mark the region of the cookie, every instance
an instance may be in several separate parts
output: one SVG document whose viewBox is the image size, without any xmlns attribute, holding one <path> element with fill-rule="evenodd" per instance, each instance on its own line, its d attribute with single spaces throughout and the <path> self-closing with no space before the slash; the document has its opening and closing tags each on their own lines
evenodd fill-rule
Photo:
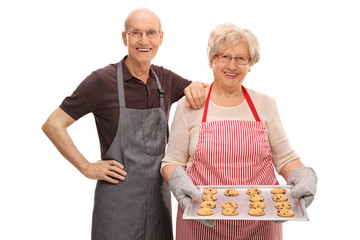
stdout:
<svg viewBox="0 0 360 240">
<path fill-rule="evenodd" d="M 200 206 L 202 208 L 211 208 L 211 209 L 216 207 L 216 203 L 213 201 L 205 201 L 201 203 Z"/>
<path fill-rule="evenodd" d="M 210 187 L 209 188 L 205 188 L 203 191 L 204 194 L 216 194 L 218 192 L 217 189 Z"/>
<path fill-rule="evenodd" d="M 258 208 L 253 208 L 249 210 L 248 213 L 249 215 L 254 216 L 261 216 L 265 215 L 265 213 L 264 209 Z"/>
<path fill-rule="evenodd" d="M 277 214 L 278 216 L 283 217 L 292 217 L 296 214 L 290 209 L 278 209 Z"/>
<path fill-rule="evenodd" d="M 292 207 L 290 203 L 288 202 L 279 202 L 275 204 L 275 207 L 278 209 L 291 209 Z"/>
<path fill-rule="evenodd" d="M 263 202 L 264 201 L 264 197 L 260 195 L 254 194 L 250 196 L 249 199 L 250 201 L 255 202 Z"/>
<path fill-rule="evenodd" d="M 277 202 L 283 202 L 288 200 L 288 197 L 286 195 L 282 194 L 275 194 L 272 199 Z"/>
<path fill-rule="evenodd" d="M 250 202 L 249 208 L 255 209 L 253 208 L 259 208 L 264 209 L 266 207 L 264 203 L 262 202 L 252 202 L 251 204 Z"/>
<path fill-rule="evenodd" d="M 207 194 L 202 197 L 203 201 L 216 201 L 217 200 L 217 196 L 215 195 L 209 194 Z"/>
<path fill-rule="evenodd" d="M 271 192 L 273 194 L 285 194 L 286 193 L 286 189 L 282 187 L 276 187 L 272 189 Z"/>
<path fill-rule="evenodd" d="M 235 202 L 227 202 L 223 204 L 222 203 L 222 208 L 231 208 L 235 209 L 239 207 L 238 206 Z"/>
<path fill-rule="evenodd" d="M 225 195 L 228 196 L 236 196 L 240 193 L 236 190 L 234 189 L 226 189 L 224 192 Z"/>
<path fill-rule="evenodd" d="M 238 210 L 231 208 L 225 208 L 222 210 L 222 214 L 228 216 L 234 216 L 239 214 Z"/>
<path fill-rule="evenodd" d="M 251 195 L 256 195 L 254 194 L 259 195 L 261 193 L 261 192 L 262 191 L 257 188 L 249 188 L 246 192 L 246 194 Z"/>
<path fill-rule="evenodd" d="M 213 214 L 213 210 L 209 208 L 200 208 L 197 212 L 198 215 L 205 216 L 211 215 Z"/>
</svg>

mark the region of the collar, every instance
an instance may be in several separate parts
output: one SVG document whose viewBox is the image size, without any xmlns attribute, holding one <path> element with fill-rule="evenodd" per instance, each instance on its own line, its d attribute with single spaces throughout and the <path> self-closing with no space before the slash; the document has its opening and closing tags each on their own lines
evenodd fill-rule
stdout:
<svg viewBox="0 0 360 240">
<path fill-rule="evenodd" d="M 121 63 L 123 68 L 123 81 L 129 81 L 133 79 L 137 79 L 137 78 L 133 76 L 127 67 L 125 63 L 125 61 L 127 57 L 127 55 L 122 59 Z M 149 75 L 149 79 L 155 79 L 155 77 L 153 73 L 150 68 Z M 152 69 L 152 64 L 151 67 Z"/>
</svg>

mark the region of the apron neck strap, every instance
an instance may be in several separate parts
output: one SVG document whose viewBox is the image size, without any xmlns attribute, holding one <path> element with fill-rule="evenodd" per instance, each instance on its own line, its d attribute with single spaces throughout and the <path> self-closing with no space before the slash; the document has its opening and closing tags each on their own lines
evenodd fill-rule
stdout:
<svg viewBox="0 0 360 240">
<path fill-rule="evenodd" d="M 155 78 L 158 90 L 158 94 L 160 102 L 160 107 L 165 109 L 164 104 L 164 90 L 163 90 L 157 75 L 151 66 L 150 68 Z"/>
<path fill-rule="evenodd" d="M 122 68 L 123 62 L 125 60 L 123 60 L 119 62 L 117 66 L 117 74 L 118 90 L 119 104 L 120 108 L 125 108 L 125 95 L 124 91 L 123 74 L 123 66 Z M 165 113 L 164 94 L 164 90 L 163 90 L 157 75 L 151 66 L 150 68 L 153 74 L 154 75 L 158 90 L 158 94 L 160 103 L 160 108 L 164 110 Z"/>
<path fill-rule="evenodd" d="M 246 87 L 241 86 L 242 88 L 243 93 L 246 100 L 250 108 L 256 121 L 259 122 L 261 121 L 259 116 L 251 99 L 250 96 L 245 88 Z M 210 94 L 212 89 L 213 83 L 210 86 L 208 94 L 205 105 L 204 110 L 202 122 L 206 122 L 208 110 L 208 107 L 210 98 Z"/>
<path fill-rule="evenodd" d="M 209 91 L 207 96 L 205 105 L 204 110 L 202 122 L 206 122 L 207 115 L 209 102 L 210 98 L 210 94 L 212 89 L 213 83 L 210 85 Z"/>
<path fill-rule="evenodd" d="M 246 89 L 243 85 L 242 87 L 242 90 L 249 106 L 251 110 L 256 121 L 259 122 L 261 121 L 259 116 L 253 103 L 251 98 Z"/>
</svg>

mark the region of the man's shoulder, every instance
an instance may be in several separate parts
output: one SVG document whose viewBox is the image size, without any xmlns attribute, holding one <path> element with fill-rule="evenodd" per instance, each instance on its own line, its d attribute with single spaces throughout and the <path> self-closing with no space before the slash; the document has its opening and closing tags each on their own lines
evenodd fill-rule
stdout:
<svg viewBox="0 0 360 240">
<path fill-rule="evenodd" d="M 118 63 L 114 64 L 115 63 L 111 63 L 104 67 L 98 69 L 94 71 L 97 75 L 102 76 L 103 76 L 112 75 L 110 76 L 116 75 L 117 67 Z"/>
<path fill-rule="evenodd" d="M 171 73 L 172 71 L 162 66 L 156 65 L 155 64 L 151 64 L 151 68 L 158 74 L 159 73 Z"/>
<path fill-rule="evenodd" d="M 168 69 L 162 66 L 157 66 L 159 65 L 152 64 L 151 67 L 157 75 L 162 83 L 166 78 L 166 82 L 170 84 L 172 83 L 170 82 L 176 82 L 177 84 L 179 83 L 185 87 L 191 83 L 190 81 L 179 75 L 171 70 Z"/>
</svg>

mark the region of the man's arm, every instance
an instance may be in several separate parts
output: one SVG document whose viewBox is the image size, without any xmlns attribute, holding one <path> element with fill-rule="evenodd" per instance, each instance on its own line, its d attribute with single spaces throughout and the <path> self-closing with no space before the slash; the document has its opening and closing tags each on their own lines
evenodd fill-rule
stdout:
<svg viewBox="0 0 360 240">
<path fill-rule="evenodd" d="M 50 116 L 47 120 L 42 127 L 42 129 L 46 135 L 52 142 L 61 154 L 74 166 L 84 175 L 90 179 L 103 180 L 116 184 L 119 182 L 117 179 L 124 181 L 125 180 L 126 172 L 123 170 L 124 166 L 115 160 L 99 161 L 95 163 L 90 163 L 80 152 L 75 145 L 71 138 L 66 129 L 76 121 L 66 113 L 60 108 L 57 108 Z"/>
</svg>

